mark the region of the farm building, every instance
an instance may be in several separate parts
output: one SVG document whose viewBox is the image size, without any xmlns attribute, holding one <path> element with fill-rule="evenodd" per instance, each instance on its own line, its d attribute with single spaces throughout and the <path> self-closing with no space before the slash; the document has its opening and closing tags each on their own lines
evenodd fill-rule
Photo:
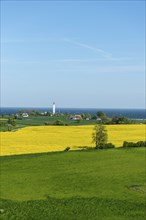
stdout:
<svg viewBox="0 0 146 220">
<path fill-rule="evenodd" d="M 80 115 L 72 115 L 68 118 L 71 120 L 78 120 L 82 119 L 82 116 Z"/>
<path fill-rule="evenodd" d="M 24 113 L 23 112 L 22 117 L 29 117 L 28 113 Z"/>
</svg>

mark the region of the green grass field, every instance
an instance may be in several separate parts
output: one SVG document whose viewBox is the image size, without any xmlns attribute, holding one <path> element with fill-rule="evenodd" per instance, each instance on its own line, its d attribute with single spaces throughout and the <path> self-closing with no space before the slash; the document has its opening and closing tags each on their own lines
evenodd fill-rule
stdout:
<svg viewBox="0 0 146 220">
<path fill-rule="evenodd" d="M 94 125 L 98 122 L 95 120 L 88 120 L 90 121 L 84 120 L 70 120 L 68 117 L 62 116 L 57 117 L 57 116 L 50 117 L 46 116 L 29 116 L 28 118 L 24 118 L 22 117 L 19 119 L 17 119 L 17 124 L 16 126 L 11 128 L 11 130 L 14 130 L 29 126 L 40 126 L 45 125 L 46 122 L 50 124 L 50 125 L 54 123 L 55 123 L 56 120 L 61 120 L 66 125 L 72 126 L 79 125 Z M 0 126 L 0 132 L 3 132 L 8 131 L 8 126 Z M 9 116 L 5 116 L 8 118 L 0 118 L 0 121 L 4 121 L 8 120 Z"/>
<path fill-rule="evenodd" d="M 20 118 L 15 121 L 17 121 L 17 125 L 11 128 L 11 130 L 14 130 L 29 126 L 40 126 L 45 125 L 46 122 L 50 124 L 51 125 L 52 123 L 53 125 L 56 120 L 60 120 L 66 125 L 72 126 L 83 125 L 93 125 L 97 124 L 97 120 L 71 120 L 66 116 L 58 116 L 60 117 L 55 116 L 51 117 L 47 116 L 43 116 L 37 115 L 39 116 L 29 116 L 28 118 L 18 117 Z M 131 123 L 133 124 L 137 124 L 146 123 L 146 120 L 142 119 L 144 120 L 132 120 Z M 9 115 L 5 115 L 5 118 L 0 118 L 0 121 L 6 122 L 9 119 L 7 118 L 12 118 L 12 116 L 10 117 Z M 0 126 L 0 131 L 8 131 L 8 126 Z"/>
<path fill-rule="evenodd" d="M 52 153 L 38 154 L 1 157 L 1 203 L 0 208 L 2 220 L 97 220 L 144 220 L 145 212 L 145 165 L 145 148 L 140 148 L 138 149 L 123 149 L 101 150 L 79 151 Z"/>
</svg>

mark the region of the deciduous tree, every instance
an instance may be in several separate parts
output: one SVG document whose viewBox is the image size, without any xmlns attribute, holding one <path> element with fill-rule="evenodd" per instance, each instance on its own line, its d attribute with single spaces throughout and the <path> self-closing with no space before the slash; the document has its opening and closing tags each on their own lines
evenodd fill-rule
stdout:
<svg viewBox="0 0 146 220">
<path fill-rule="evenodd" d="M 92 140 L 94 144 L 95 142 L 95 148 L 98 149 L 103 149 L 104 147 L 107 143 L 108 137 L 106 127 L 101 124 L 97 125 L 95 125 L 93 134 L 92 135 Z"/>
</svg>

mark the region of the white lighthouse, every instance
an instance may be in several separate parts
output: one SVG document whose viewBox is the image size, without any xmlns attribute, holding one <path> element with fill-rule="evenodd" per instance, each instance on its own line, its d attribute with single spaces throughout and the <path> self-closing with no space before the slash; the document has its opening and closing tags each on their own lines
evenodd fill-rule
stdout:
<svg viewBox="0 0 146 220">
<path fill-rule="evenodd" d="M 53 102 L 53 116 L 55 113 L 55 102 Z"/>
</svg>

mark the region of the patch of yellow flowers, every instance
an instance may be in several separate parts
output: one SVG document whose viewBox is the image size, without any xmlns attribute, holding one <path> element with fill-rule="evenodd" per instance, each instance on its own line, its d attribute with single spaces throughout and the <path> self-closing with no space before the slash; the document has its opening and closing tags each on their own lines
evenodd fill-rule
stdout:
<svg viewBox="0 0 146 220">
<path fill-rule="evenodd" d="M 90 147 L 94 147 L 94 144 L 92 142 L 92 135 L 94 126 L 90 125 L 91 126 L 40 126 L 26 127 L 17 131 L 13 132 L 0 132 L 1 146 L 1 155 L 8 155 L 23 154 L 34 153 L 45 152 L 62 151 L 68 146 L 73 150 L 80 149 L 86 146 Z M 107 125 L 106 127 L 108 134 L 108 142 L 111 142 L 117 146 L 117 147 L 122 145 L 124 141 L 130 141 L 134 142 L 141 141 L 145 140 L 145 125 L 140 124 L 138 125 Z"/>
</svg>

